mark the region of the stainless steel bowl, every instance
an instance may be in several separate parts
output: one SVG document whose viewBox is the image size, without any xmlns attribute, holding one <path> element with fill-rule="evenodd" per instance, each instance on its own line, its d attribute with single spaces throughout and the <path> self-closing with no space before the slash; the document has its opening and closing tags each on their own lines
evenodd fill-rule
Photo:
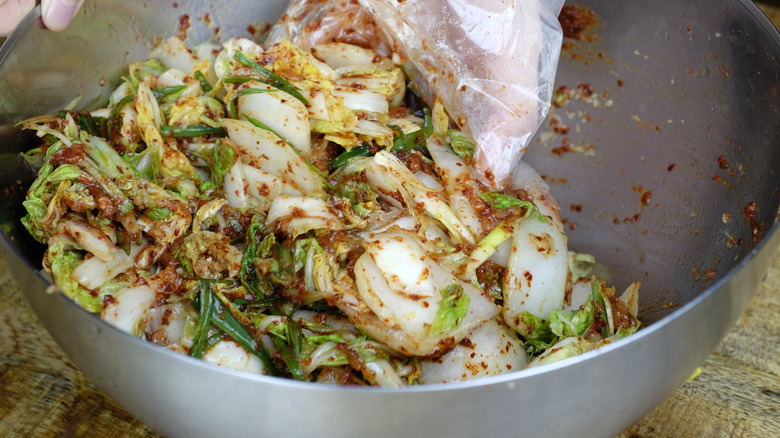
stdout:
<svg viewBox="0 0 780 438">
<path fill-rule="evenodd" d="M 438 436 L 461 437 L 488 436 L 611 436 L 626 428 L 667 397 L 701 364 L 736 320 L 764 274 L 780 240 L 775 222 L 780 190 L 780 34 L 750 1 L 622 2 L 587 0 L 578 3 L 592 8 L 599 18 L 590 41 L 578 42 L 563 52 L 557 84 L 573 87 L 585 83 L 596 92 L 590 99 L 573 101 L 558 113 L 571 130 L 565 137 L 579 152 L 561 153 L 562 136 L 535 144 L 527 158 L 549 181 L 569 223 L 571 247 L 594 254 L 601 263 L 602 274 L 620 288 L 637 279 L 643 283 L 639 315 L 646 325 L 637 335 L 573 359 L 535 369 L 472 382 L 398 389 L 330 387 L 238 373 L 173 353 L 119 331 L 73 304 L 61 294 L 46 294 L 49 284 L 39 272 L 41 250 L 18 225 L 25 188 L 31 177 L 14 155 L 35 141 L 12 127 L 21 118 L 56 110 L 82 92 L 85 104 L 104 98 L 128 61 L 144 57 L 155 37 L 175 34 L 182 16 L 189 15 L 189 41 L 248 34 L 246 27 L 274 20 L 282 11 L 284 1 L 246 2 L 214 1 L 130 2 L 92 0 L 63 35 L 40 30 L 34 15 L 0 50 L 0 154 L 5 194 L 0 220 L 4 225 L 0 248 L 21 287 L 43 323 L 75 363 L 101 389 L 154 430 L 168 436 Z M 756 205 L 755 217 L 746 213 L 748 205 Z"/>
</svg>

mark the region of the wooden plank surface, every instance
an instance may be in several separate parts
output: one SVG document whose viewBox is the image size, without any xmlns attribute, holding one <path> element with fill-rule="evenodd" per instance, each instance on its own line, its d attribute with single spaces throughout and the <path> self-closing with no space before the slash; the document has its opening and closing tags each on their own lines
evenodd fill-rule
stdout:
<svg viewBox="0 0 780 438">
<path fill-rule="evenodd" d="M 709 437 L 780 437 L 780 296 L 780 252 L 774 258 L 767 278 L 760 287 L 745 313 L 702 367 L 702 373 L 683 386 L 643 419 L 622 433 L 619 438 Z M 157 437 L 154 433 L 115 404 L 74 367 L 51 337 L 41 326 L 13 280 L 4 261 L 0 259 L 0 437 Z M 780 24 L 780 8 L 763 7 L 776 24 Z"/>
</svg>

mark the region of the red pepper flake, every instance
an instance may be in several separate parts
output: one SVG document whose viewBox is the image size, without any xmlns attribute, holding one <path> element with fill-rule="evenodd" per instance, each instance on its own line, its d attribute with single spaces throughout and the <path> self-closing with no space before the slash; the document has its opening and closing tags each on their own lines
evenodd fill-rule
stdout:
<svg viewBox="0 0 780 438">
<path fill-rule="evenodd" d="M 623 87 L 624 85 L 624 81 L 622 80 L 617 80 L 617 86 L 619 87 Z"/>
<path fill-rule="evenodd" d="M 593 95 L 594 93 L 593 87 L 589 84 L 583 83 L 581 83 L 577 85 L 578 90 L 580 95 L 584 97 L 589 97 Z"/>
<path fill-rule="evenodd" d="M 721 169 L 727 169 L 729 168 L 729 164 L 723 155 L 719 156 L 717 160 Z"/>
<path fill-rule="evenodd" d="M 714 269 L 708 269 L 705 274 L 704 279 L 706 282 L 715 278 L 717 274 L 717 271 Z"/>
<path fill-rule="evenodd" d="M 570 207 L 571 210 L 577 212 L 581 212 L 582 210 L 582 205 L 578 204 L 572 204 Z"/>
<path fill-rule="evenodd" d="M 645 190 L 647 191 L 643 192 L 640 199 L 643 206 L 645 206 L 649 205 L 652 194 L 651 190 Z"/>
<path fill-rule="evenodd" d="M 751 228 L 752 232 L 752 241 L 755 243 L 761 242 L 762 238 L 761 230 L 765 224 L 759 221 L 757 217 L 757 206 L 755 202 L 750 202 L 741 209 L 744 218 L 749 224 Z"/>
<path fill-rule="evenodd" d="M 569 131 L 569 127 L 560 122 L 560 120 L 556 118 L 551 118 L 550 121 L 549 126 L 552 127 L 553 131 L 558 134 L 562 135 L 566 135 Z"/>
<path fill-rule="evenodd" d="M 733 186 L 732 184 L 726 181 L 719 175 L 716 175 L 711 178 L 714 181 L 721 183 L 725 187 L 730 190 L 734 187 Z"/>
<path fill-rule="evenodd" d="M 563 144 L 559 147 L 553 148 L 551 151 L 552 153 L 557 155 L 561 157 L 566 153 L 568 152 L 572 152 L 572 148 L 571 148 L 569 139 L 568 138 L 564 138 L 561 143 Z"/>
<path fill-rule="evenodd" d="M 593 10 L 585 7 L 573 5 L 564 5 L 558 18 L 562 28 L 564 37 L 580 40 L 585 39 L 583 34 L 585 30 L 592 27 L 596 24 L 597 18 Z"/>
<path fill-rule="evenodd" d="M 641 217 L 641 214 L 637 213 L 631 217 L 626 218 L 622 221 L 625 223 L 634 223 L 638 222 Z"/>
<path fill-rule="evenodd" d="M 571 148 L 567 145 L 562 145 L 562 146 L 554 148 L 551 151 L 552 153 L 557 155 L 561 157 L 567 152 L 571 152 Z"/>
<path fill-rule="evenodd" d="M 190 27 L 190 16 L 186 14 L 182 14 L 179 18 L 178 34 L 177 35 L 181 40 L 186 40 L 188 31 Z"/>
</svg>

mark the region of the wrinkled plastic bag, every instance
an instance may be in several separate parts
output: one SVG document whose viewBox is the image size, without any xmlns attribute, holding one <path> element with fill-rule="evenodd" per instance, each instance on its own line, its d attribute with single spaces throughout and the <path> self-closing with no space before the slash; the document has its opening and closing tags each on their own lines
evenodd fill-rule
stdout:
<svg viewBox="0 0 780 438">
<path fill-rule="evenodd" d="M 332 41 L 344 42 L 372 48 L 385 56 L 400 55 L 408 73 L 430 104 L 436 96 L 442 99 L 447 112 L 464 132 L 476 140 L 475 164 L 481 181 L 491 187 L 500 187 L 509 182 L 509 177 L 545 118 L 549 107 L 562 40 L 562 32 L 557 18 L 565 0 L 293 0 L 281 20 L 271 29 L 267 42 L 272 43 L 287 39 L 304 48 Z"/>
</svg>

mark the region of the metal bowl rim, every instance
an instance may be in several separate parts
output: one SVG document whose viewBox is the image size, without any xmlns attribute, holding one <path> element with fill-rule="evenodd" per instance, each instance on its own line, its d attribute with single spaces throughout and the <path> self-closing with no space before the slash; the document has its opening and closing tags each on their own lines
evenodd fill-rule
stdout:
<svg viewBox="0 0 780 438">
<path fill-rule="evenodd" d="M 326 392 L 342 392 L 379 393 L 395 394 L 404 393 L 457 391 L 477 387 L 504 385 L 546 374 L 565 367 L 569 367 L 631 344 L 653 335 L 674 321 L 683 317 L 702 302 L 709 299 L 726 285 L 736 275 L 754 260 L 760 252 L 776 250 L 780 226 L 776 220 L 767 231 L 759 244 L 722 277 L 707 288 L 691 301 L 682 305 L 659 320 L 641 329 L 634 334 L 625 338 L 577 356 L 542 366 L 464 382 L 426 384 L 399 388 L 367 387 L 349 387 L 319 384 L 311 382 L 301 382 L 290 379 L 242 372 L 219 366 L 172 351 L 139 338 L 121 330 L 80 306 L 57 289 L 56 295 L 51 299 L 63 299 L 83 313 L 87 317 L 101 324 L 103 329 L 117 331 L 130 342 L 140 343 L 157 354 L 167 355 L 175 360 L 182 360 L 190 366 L 202 367 L 212 371 L 262 384 L 303 389 L 309 389 Z M 40 4 L 26 16 L 17 28 L 0 47 L 0 64 L 2 64 L 24 32 L 32 26 L 39 26 L 41 17 Z M 740 4 L 751 13 L 763 30 L 774 34 L 772 40 L 776 45 L 780 46 L 780 32 L 758 6 L 749 0 L 739 0 Z M 28 259 L 24 257 L 5 232 L 0 232 L 2 238 L 14 257 L 22 260 L 24 265 L 46 284 L 55 287 L 47 276 L 35 268 Z"/>
</svg>

